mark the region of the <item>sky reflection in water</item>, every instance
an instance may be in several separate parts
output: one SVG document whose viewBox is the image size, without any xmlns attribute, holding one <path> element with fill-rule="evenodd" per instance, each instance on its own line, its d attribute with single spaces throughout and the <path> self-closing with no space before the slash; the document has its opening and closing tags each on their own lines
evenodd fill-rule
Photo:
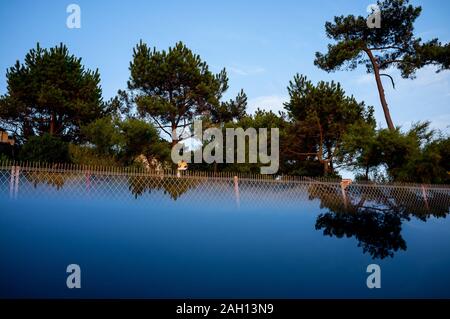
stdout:
<svg viewBox="0 0 450 319">
<path fill-rule="evenodd" d="M 450 297 L 450 225 L 449 221 L 450 189 L 379 187 L 351 185 L 344 194 L 338 184 L 330 184 L 240 180 L 238 197 L 232 180 L 213 180 L 132 176 L 86 176 L 82 174 L 53 174 L 42 172 L 26 172 L 20 176 L 17 193 L 10 193 L 9 176 L 4 170 L 0 180 L 0 245 L 2 256 L 0 263 L 0 297 L 92 297 L 97 298 L 120 297 L 159 298 L 235 298 L 424 297 Z M 366 266 L 373 263 L 380 264 L 382 271 L 382 289 L 369 290 L 366 285 Z M 72 263 L 80 264 L 82 274 L 82 289 L 69 290 L 66 286 L 66 266 Z"/>
</svg>

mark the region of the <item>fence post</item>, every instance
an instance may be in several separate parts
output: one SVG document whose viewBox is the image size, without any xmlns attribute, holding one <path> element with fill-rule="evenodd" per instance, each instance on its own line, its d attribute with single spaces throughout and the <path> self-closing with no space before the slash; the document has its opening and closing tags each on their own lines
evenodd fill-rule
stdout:
<svg viewBox="0 0 450 319">
<path fill-rule="evenodd" d="M 428 202 L 426 193 L 425 186 L 423 185 L 421 185 L 422 190 L 422 194 L 424 199 L 425 206 L 428 212 L 430 211 Z"/>
<path fill-rule="evenodd" d="M 86 190 L 88 194 L 90 191 L 90 174 L 91 176 L 89 169 L 85 171 L 86 185 Z"/>
<path fill-rule="evenodd" d="M 343 179 L 342 181 L 341 179 L 340 185 L 343 198 L 345 209 L 349 208 L 348 207 L 348 201 L 346 192 L 346 188 L 352 183 L 352 180 L 350 179 Z"/>
<path fill-rule="evenodd" d="M 18 194 L 19 186 L 20 170 L 20 166 L 16 166 L 15 169 L 15 181 L 14 194 L 14 198 L 17 198 Z"/>
<path fill-rule="evenodd" d="M 13 198 L 14 196 L 14 192 L 15 176 L 15 166 L 13 165 L 11 166 L 10 179 L 10 198 Z"/>
<path fill-rule="evenodd" d="M 234 176 L 234 187 L 236 202 L 238 209 L 240 206 L 240 198 L 239 189 L 238 176 Z"/>
</svg>

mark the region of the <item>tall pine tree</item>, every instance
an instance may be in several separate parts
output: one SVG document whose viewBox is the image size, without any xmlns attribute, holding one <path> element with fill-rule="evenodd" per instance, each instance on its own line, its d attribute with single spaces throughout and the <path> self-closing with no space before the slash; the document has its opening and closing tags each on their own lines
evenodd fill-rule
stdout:
<svg viewBox="0 0 450 319">
<path fill-rule="evenodd" d="M 336 42 L 328 45 L 328 52 L 324 54 L 317 52 L 315 64 L 322 69 L 329 72 L 341 69 L 353 70 L 360 64 L 366 65 L 367 72 L 374 75 L 388 128 L 391 130 L 395 129 L 390 113 L 381 78 L 386 75 L 394 83 L 392 76 L 382 72 L 392 68 L 400 69 L 403 78 L 413 78 L 417 69 L 429 64 L 436 64 L 444 69 L 449 67 L 449 45 L 442 45 L 437 39 L 424 43 L 418 38 L 414 36 L 414 22 L 420 16 L 422 8 L 409 5 L 409 0 L 386 0 L 377 2 L 380 10 L 381 28 L 369 28 L 365 17 L 360 16 L 356 17 L 352 15 L 335 17 L 333 22 L 326 22 L 325 27 L 327 36 Z"/>
</svg>

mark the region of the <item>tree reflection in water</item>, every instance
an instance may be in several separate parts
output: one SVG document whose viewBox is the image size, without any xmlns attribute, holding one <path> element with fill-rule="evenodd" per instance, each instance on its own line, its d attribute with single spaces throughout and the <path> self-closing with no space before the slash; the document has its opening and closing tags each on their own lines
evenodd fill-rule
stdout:
<svg viewBox="0 0 450 319">
<path fill-rule="evenodd" d="M 450 202 L 450 195 L 448 191 L 440 191 L 436 188 L 427 189 L 420 187 L 404 187 L 361 185 L 349 186 L 345 191 L 339 185 L 313 184 L 308 189 L 310 200 L 319 199 L 321 208 L 327 208 L 328 212 L 319 214 L 315 226 L 316 230 L 323 230 L 323 235 L 340 238 L 345 237 L 354 237 L 358 242 L 358 246 L 362 248 L 364 253 L 370 254 L 373 259 L 383 259 L 387 257 L 393 257 L 398 250 L 407 250 L 407 245 L 401 234 L 402 222 L 410 220 L 412 216 L 425 222 L 431 217 L 441 218 L 446 217 L 449 212 Z"/>
<path fill-rule="evenodd" d="M 352 184 L 344 190 L 338 183 L 326 183 L 314 182 L 310 184 L 273 184 L 276 191 L 271 193 L 272 187 L 255 180 L 242 183 L 240 191 L 244 195 L 249 195 L 253 205 L 262 203 L 259 198 L 274 201 L 289 201 L 297 202 L 307 187 L 307 193 L 310 200 L 319 200 L 321 208 L 327 209 L 324 213 L 320 213 L 316 220 L 315 229 L 323 231 L 324 235 L 337 238 L 352 237 L 356 239 L 360 248 L 375 259 L 394 257 L 395 252 L 407 250 L 407 244 L 402 235 L 402 226 L 404 222 L 415 218 L 425 222 L 430 218 L 444 218 L 449 214 L 450 200 L 450 188 L 415 186 L 359 184 Z M 59 189 L 66 188 L 69 193 L 79 194 L 83 193 L 100 194 L 111 191 L 115 194 L 125 194 L 119 190 L 128 189 L 135 198 L 141 197 L 147 192 L 157 190 L 169 195 L 171 199 L 176 200 L 190 190 L 202 184 L 202 189 L 208 190 L 214 181 L 201 177 L 186 177 L 178 178 L 174 176 L 137 174 L 133 175 L 111 174 L 86 170 L 73 171 L 52 169 L 46 170 L 31 170 L 21 169 L 20 174 L 28 183 L 19 182 L 22 194 L 27 191 L 27 185 L 32 185 L 35 190 L 38 184 L 45 184 Z M 8 171 L 0 176 L 0 185 L 8 186 L 12 189 L 12 179 Z M 273 196 L 281 191 L 289 197 L 291 193 L 294 198 L 281 199 Z M 220 190 L 207 200 L 216 200 L 220 194 Z M 207 198 L 207 194 L 200 190 L 196 194 Z M 292 188 L 287 186 L 299 186 L 299 191 L 292 192 Z M 234 193 L 227 183 L 224 189 Z M 42 191 L 49 192 L 45 187 Z"/>
<path fill-rule="evenodd" d="M 188 178 L 180 178 L 168 176 L 163 177 L 155 176 L 130 176 L 128 180 L 129 185 L 129 189 L 136 199 L 141 196 L 146 192 L 150 192 L 153 190 L 163 190 L 164 194 L 169 194 L 172 200 L 176 200 L 190 189 L 200 184 L 201 180 Z"/>
<path fill-rule="evenodd" d="M 62 189 L 67 180 L 73 177 L 75 175 L 68 173 L 58 172 L 36 171 L 27 171 L 23 173 L 25 177 L 33 186 L 35 188 L 40 184 L 45 184 L 54 187 L 58 190 Z"/>
</svg>

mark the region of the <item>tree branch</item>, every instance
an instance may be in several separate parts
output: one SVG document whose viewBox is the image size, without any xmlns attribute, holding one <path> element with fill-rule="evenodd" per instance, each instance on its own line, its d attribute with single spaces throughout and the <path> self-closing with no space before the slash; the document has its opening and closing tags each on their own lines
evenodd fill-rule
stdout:
<svg viewBox="0 0 450 319">
<path fill-rule="evenodd" d="M 164 125 L 163 127 L 155 117 L 151 116 L 154 121 L 156 122 L 160 129 L 166 133 L 167 134 L 171 136 L 171 133 L 168 132 L 164 127 Z"/>
<path fill-rule="evenodd" d="M 186 120 L 184 118 L 183 122 L 184 120 L 184 124 L 180 126 L 178 126 L 183 128 L 179 136 L 178 135 L 178 139 L 179 141 L 182 137 L 184 133 L 187 126 L 186 124 Z"/>
<path fill-rule="evenodd" d="M 395 46 L 389 46 L 385 47 L 381 47 L 367 48 L 370 50 L 374 51 L 378 51 L 392 49 L 403 50 L 403 48 Z"/>
<path fill-rule="evenodd" d="M 395 63 L 404 63 L 415 64 L 413 63 L 408 61 L 400 60 L 387 60 L 385 61 L 379 65 L 380 70 L 381 69 L 390 64 Z"/>
<path fill-rule="evenodd" d="M 312 153 L 303 153 L 294 151 L 290 149 L 287 149 L 286 151 L 291 153 L 295 155 L 304 156 L 312 156 L 310 155 L 318 156 L 318 152 Z"/>
<path fill-rule="evenodd" d="M 391 76 L 387 74 L 381 74 L 380 72 L 380 76 L 384 76 L 389 77 L 392 83 L 393 88 L 395 89 L 395 83 L 392 77 L 393 76 Z"/>
<path fill-rule="evenodd" d="M 190 126 L 195 122 L 191 122 L 186 124 L 181 125 L 177 125 L 177 127 L 185 127 Z M 161 127 L 167 128 L 171 128 L 171 126 L 169 125 L 165 125 L 167 126 L 163 126 Z"/>
</svg>

